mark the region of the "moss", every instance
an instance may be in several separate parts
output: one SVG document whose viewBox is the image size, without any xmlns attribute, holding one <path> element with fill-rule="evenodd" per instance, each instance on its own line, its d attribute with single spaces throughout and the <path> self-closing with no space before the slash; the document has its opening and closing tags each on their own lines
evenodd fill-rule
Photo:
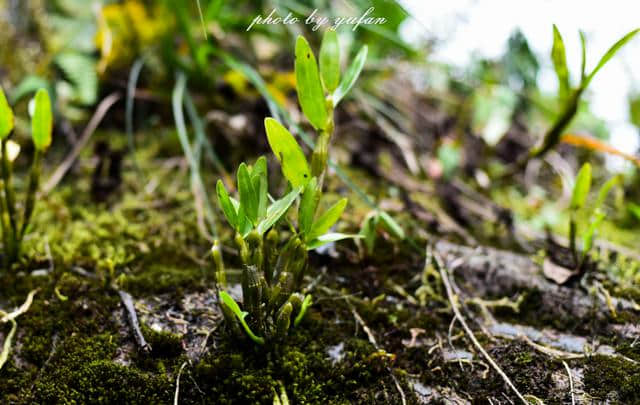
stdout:
<svg viewBox="0 0 640 405">
<path fill-rule="evenodd" d="M 637 394 L 640 392 L 640 366 L 623 359 L 609 357 L 597 355 L 586 359 L 584 363 L 585 367 L 584 377 L 585 391 L 595 399 L 599 400 L 612 399 L 621 403 L 634 404 L 640 404 L 640 399 Z"/>
</svg>

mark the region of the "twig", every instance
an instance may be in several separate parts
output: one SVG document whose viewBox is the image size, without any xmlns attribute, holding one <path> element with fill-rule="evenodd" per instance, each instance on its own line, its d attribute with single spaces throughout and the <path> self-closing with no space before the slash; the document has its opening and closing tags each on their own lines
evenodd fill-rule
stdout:
<svg viewBox="0 0 640 405">
<path fill-rule="evenodd" d="M 8 359 L 10 353 L 12 341 L 17 329 L 17 323 L 14 319 L 27 312 L 33 302 L 33 298 L 40 289 L 35 289 L 30 292 L 22 305 L 11 313 L 7 313 L 1 310 L 0 311 L 0 323 L 10 322 L 12 326 L 10 331 L 6 337 L 3 344 L 2 351 L 0 354 L 0 370 L 2 368 Z"/>
<path fill-rule="evenodd" d="M 180 378 L 183 371 L 186 366 L 187 366 L 188 362 L 185 361 L 181 366 L 178 373 L 176 380 L 176 387 L 174 396 L 174 400 L 173 405 L 178 405 L 179 392 L 180 386 Z"/>
<path fill-rule="evenodd" d="M 135 339 L 138 345 L 146 352 L 151 352 L 151 347 L 146 341 L 141 331 L 137 315 L 131 295 L 124 291 L 118 289 L 117 291 L 120 297 L 126 311 L 128 315 L 129 323 L 133 330 Z"/>
<path fill-rule="evenodd" d="M 575 401 L 574 390 L 573 380 L 572 376 L 571 371 L 568 365 L 565 361 L 561 361 L 564 366 L 567 372 L 569 379 L 570 386 L 570 390 L 572 405 L 575 405 Z"/>
<path fill-rule="evenodd" d="M 461 314 L 456 303 L 456 297 L 453 292 L 450 282 L 438 254 L 435 250 L 433 253 L 434 265 L 438 268 L 453 311 L 458 320 L 474 345 L 486 359 L 489 363 L 503 379 L 508 386 L 513 390 L 516 395 L 524 404 L 528 404 L 527 400 L 521 394 L 509 378 L 493 359 L 484 349 L 478 341 Z"/>
<path fill-rule="evenodd" d="M 80 153 L 108 111 L 122 96 L 117 92 L 113 92 L 102 100 L 83 132 L 80 138 L 64 161 L 61 163 L 42 188 L 42 194 L 46 194 L 54 188 L 62 179 L 73 164 Z"/>
</svg>

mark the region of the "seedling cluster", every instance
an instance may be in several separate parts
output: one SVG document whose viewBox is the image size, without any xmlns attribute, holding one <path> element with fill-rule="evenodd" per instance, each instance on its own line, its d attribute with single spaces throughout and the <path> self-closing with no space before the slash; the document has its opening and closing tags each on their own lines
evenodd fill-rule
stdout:
<svg viewBox="0 0 640 405">
<path fill-rule="evenodd" d="M 37 91 L 34 100 L 31 124 L 31 133 L 35 151 L 30 171 L 23 212 L 21 220 L 17 210 L 16 194 L 13 184 L 13 162 L 19 154 L 20 146 L 10 139 L 14 131 L 14 115 L 2 89 L 0 87 L 0 135 L 1 147 L 0 151 L 2 182 L 0 200 L 0 221 L 4 249 L 3 262 L 5 269 L 9 270 L 20 257 L 22 241 L 29 225 L 34 209 L 41 173 L 42 158 L 51 143 L 53 122 L 50 99 L 46 90 L 42 89 Z"/>
<path fill-rule="evenodd" d="M 297 327 L 312 302 L 312 297 L 301 293 L 302 282 L 308 267 L 308 251 L 332 242 L 358 236 L 329 231 L 340 218 L 347 204 L 347 198 L 340 199 L 323 212 L 320 207 L 323 195 L 322 185 L 327 166 L 329 143 L 334 129 L 333 110 L 353 86 L 364 65 L 367 52 L 366 46 L 361 49 L 341 80 L 338 39 L 335 31 L 327 31 L 322 42 L 319 66 L 309 45 L 303 37 L 298 37 L 296 44 L 295 70 L 299 103 L 308 121 L 319 132 L 309 165 L 302 149 L 293 136 L 283 125 L 273 118 L 266 118 L 264 124 L 269 144 L 281 167 L 283 175 L 288 184 L 286 193 L 277 200 L 272 198 L 268 190 L 267 159 L 261 156 L 253 165 L 241 164 L 237 171 L 238 199 L 231 197 L 220 179 L 217 184 L 218 201 L 226 219 L 235 231 L 235 243 L 243 266 L 241 278 L 242 294 L 242 308 L 224 288 L 228 285 L 220 244 L 216 241 L 212 249 L 219 289 L 219 302 L 229 330 L 238 335 L 247 334 L 257 345 L 284 338 L 292 325 Z M 295 216 L 286 216 L 295 203 L 297 207 Z M 287 223 L 286 227 L 279 227 L 279 223 Z"/>
</svg>

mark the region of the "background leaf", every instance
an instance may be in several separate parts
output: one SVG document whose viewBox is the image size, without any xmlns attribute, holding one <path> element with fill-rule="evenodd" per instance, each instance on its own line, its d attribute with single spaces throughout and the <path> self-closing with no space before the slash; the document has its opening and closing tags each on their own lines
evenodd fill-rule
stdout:
<svg viewBox="0 0 640 405">
<path fill-rule="evenodd" d="M 320 72 L 323 84 L 328 92 L 332 93 L 338 87 L 340 78 L 340 61 L 339 44 L 337 34 L 335 30 L 327 30 L 324 35 L 319 55 Z"/>
<path fill-rule="evenodd" d="M 305 115 L 313 127 L 320 130 L 324 130 L 327 125 L 327 113 L 324 94 L 320 80 L 316 59 L 308 43 L 304 37 L 299 36 L 296 42 L 295 55 L 295 63 L 296 85 L 299 103 Z"/>
<path fill-rule="evenodd" d="M 265 128 L 269 144 L 274 154 L 281 164 L 283 174 L 288 181 L 295 187 L 305 186 L 311 178 L 310 170 L 306 159 L 302 150 L 291 133 L 283 126 L 279 122 L 272 118 L 265 118 Z"/>
<path fill-rule="evenodd" d="M 363 236 L 356 234 L 332 233 L 328 233 L 323 235 L 322 235 L 317 238 L 306 244 L 308 250 L 312 250 L 322 246 L 329 243 L 335 242 L 340 240 L 349 239 L 361 238 Z"/>
<path fill-rule="evenodd" d="M 640 27 L 630 32 L 624 36 L 613 45 L 602 57 L 598 63 L 595 69 L 587 76 L 582 84 L 582 88 L 586 88 L 595 75 L 621 48 L 639 32 L 640 32 Z"/>
<path fill-rule="evenodd" d="M 578 173 L 574 187 L 570 205 L 570 209 L 575 211 L 581 209 L 584 205 L 591 186 L 591 166 L 589 163 L 585 163 L 581 168 Z"/>
<path fill-rule="evenodd" d="M 35 147 L 39 150 L 42 151 L 46 150 L 51 143 L 53 119 L 52 118 L 51 104 L 48 92 L 43 89 L 39 89 L 36 94 L 35 99 L 35 108 L 32 120 L 32 136 Z"/>
</svg>

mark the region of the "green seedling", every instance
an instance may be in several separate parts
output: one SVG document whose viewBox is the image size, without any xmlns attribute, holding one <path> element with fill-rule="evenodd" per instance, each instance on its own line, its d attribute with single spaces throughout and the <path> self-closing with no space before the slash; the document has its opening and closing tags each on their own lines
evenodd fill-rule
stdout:
<svg viewBox="0 0 640 405">
<path fill-rule="evenodd" d="M 46 90 L 42 89 L 37 91 L 34 100 L 34 108 L 31 123 L 31 133 L 35 151 L 29 176 L 23 213 L 21 222 L 17 212 L 16 201 L 16 193 L 13 186 L 13 161 L 18 155 L 20 148 L 10 138 L 14 129 L 14 118 L 12 109 L 8 104 L 3 91 L 0 87 L 0 139 L 1 143 L 0 152 L 2 179 L 2 195 L 0 195 L 0 225 L 2 229 L 4 252 L 4 265 L 7 270 L 19 259 L 21 251 L 21 244 L 33 214 L 41 173 L 41 168 L 43 156 L 51 143 L 53 122 L 50 99 Z"/>
<path fill-rule="evenodd" d="M 523 166 L 531 158 L 539 158 L 557 146 L 563 133 L 577 114 L 582 95 L 595 76 L 610 59 L 628 42 L 638 33 L 640 29 L 635 29 L 624 36 L 614 44 L 610 48 L 601 58 L 596 66 L 590 73 L 586 73 L 586 42 L 584 34 L 580 32 L 582 54 L 580 77 L 577 85 L 572 85 L 570 74 L 567 64 L 564 42 L 560 33 L 554 24 L 553 29 L 553 44 L 551 56 L 559 85 L 558 98 L 561 106 L 560 113 L 544 136 L 540 145 L 533 148 L 523 162 Z"/>
<path fill-rule="evenodd" d="M 595 236 L 606 216 L 602 208 L 609 192 L 613 187 L 620 183 L 621 178 L 616 176 L 608 180 L 600 189 L 594 204 L 591 206 L 587 206 L 587 200 L 591 187 L 592 180 L 591 167 L 590 163 L 585 163 L 578 172 L 572 193 L 569 209 L 570 220 L 569 221 L 569 236 L 570 250 L 573 256 L 577 269 L 580 269 L 585 262 L 591 249 L 592 249 Z M 583 230 L 582 237 L 581 255 L 579 251 L 577 239 L 579 218 L 588 218 L 588 226 Z"/>
<path fill-rule="evenodd" d="M 373 252 L 379 231 L 384 230 L 394 237 L 400 240 L 405 240 L 405 234 L 402 228 L 390 215 L 383 211 L 374 210 L 368 213 L 362 224 L 360 234 L 363 239 L 368 252 Z"/>
<path fill-rule="evenodd" d="M 363 47 L 341 81 L 337 36 L 334 32 L 328 32 L 324 38 L 320 55 L 320 67 L 305 38 L 297 39 L 295 67 L 299 102 L 306 117 L 319 134 L 317 145 L 313 151 L 310 166 L 301 147 L 289 130 L 273 118 L 265 118 L 265 130 L 270 147 L 281 166 L 282 173 L 288 184 L 285 195 L 275 201 L 268 192 L 267 162 L 264 157 L 259 158 L 253 166 L 242 163 L 237 170 L 237 198 L 230 196 L 222 181 L 218 181 L 216 188 L 219 204 L 228 222 L 235 231 L 235 241 L 242 264 L 242 307 L 225 291 L 219 292 L 219 302 L 229 330 L 233 333 L 247 335 L 256 345 L 283 339 L 291 328 L 299 325 L 312 302 L 311 295 L 304 295 L 298 292 L 308 266 L 308 251 L 336 241 L 360 236 L 329 232 L 340 218 L 347 204 L 347 198 L 340 199 L 324 211 L 320 209 L 322 198 L 322 181 L 326 171 L 329 141 L 333 130 L 333 109 L 354 84 L 365 63 L 367 48 Z M 215 242 L 212 250 L 218 286 L 225 289 L 227 280 L 219 242 Z M 296 217 L 288 218 L 287 214 L 297 201 Z"/>
</svg>

